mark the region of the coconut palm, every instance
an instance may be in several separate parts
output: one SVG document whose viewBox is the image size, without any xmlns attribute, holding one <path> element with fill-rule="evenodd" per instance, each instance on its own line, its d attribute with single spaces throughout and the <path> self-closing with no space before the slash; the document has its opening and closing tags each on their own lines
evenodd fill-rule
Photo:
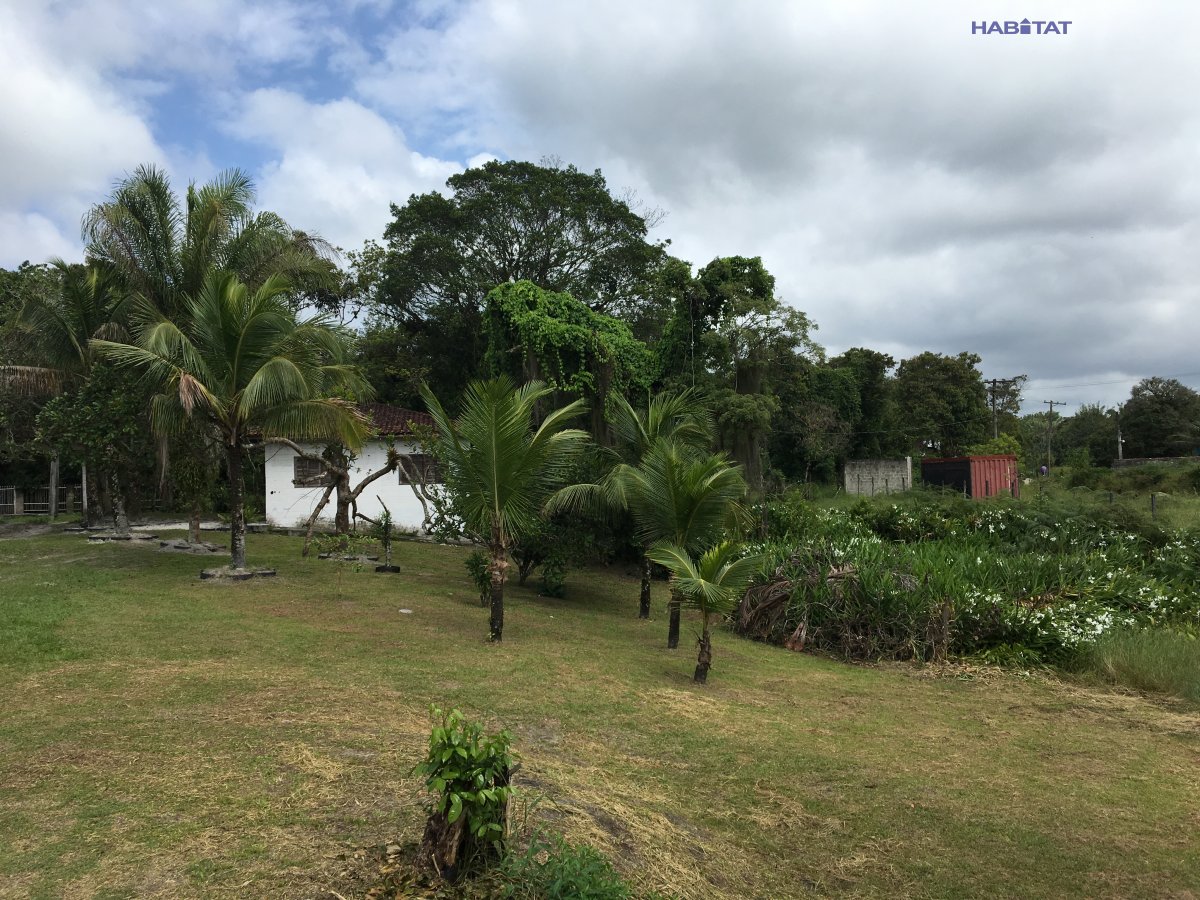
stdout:
<svg viewBox="0 0 1200 900">
<path fill-rule="evenodd" d="M 551 412 L 534 425 L 535 404 L 553 391 L 539 381 L 518 387 L 506 375 L 471 383 L 464 394 L 461 414 L 452 420 L 427 385 L 421 390 L 438 433 L 438 454 L 444 467 L 445 483 L 466 532 L 487 546 L 490 557 L 490 612 L 489 635 L 492 642 L 503 640 L 503 594 L 512 546 L 535 527 L 547 498 L 564 483 L 589 438 L 585 431 L 566 428 L 567 423 L 587 410 L 581 399 Z"/>
<path fill-rule="evenodd" d="M 125 336 L 124 313 L 127 297 L 110 270 L 94 266 L 88 267 L 55 259 L 50 263 L 57 289 L 31 294 L 25 298 L 17 317 L 21 353 L 33 364 L 0 368 L 0 378 L 26 393 L 55 396 L 78 386 L 88 378 L 97 359 L 89 343 L 94 338 L 120 339 Z M 111 494 L 114 526 L 119 533 L 128 530 L 120 475 L 115 466 L 106 465 L 100 474 Z M 87 467 L 85 463 L 82 476 L 87 480 Z"/>
<path fill-rule="evenodd" d="M 251 211 L 256 194 L 251 177 L 237 169 L 226 170 L 204 186 L 189 185 L 182 205 L 163 170 L 145 164 L 116 185 L 108 200 L 91 208 L 82 224 L 89 258 L 112 269 L 131 293 L 140 296 L 176 321 L 215 271 L 231 271 L 254 292 L 272 275 L 288 276 L 294 286 L 312 279 L 329 278 L 332 249 L 321 239 L 293 229 L 275 213 Z"/>
<path fill-rule="evenodd" d="M 673 544 L 660 545 L 649 550 L 649 558 L 672 571 L 672 592 L 685 604 L 701 612 L 702 624 L 697 665 L 694 674 L 694 681 L 702 684 L 706 682 L 712 659 L 710 628 L 713 618 L 731 613 L 755 576 L 761 571 L 764 561 L 761 556 L 753 555 L 738 557 L 739 548 L 735 544 L 723 542 L 707 550 L 696 562 L 684 548 Z"/>
<path fill-rule="evenodd" d="M 230 486 L 231 526 L 231 561 L 234 569 L 245 566 L 245 517 L 242 463 L 248 444 L 277 436 L 305 439 L 336 439 L 351 447 L 360 447 L 368 426 L 349 402 L 330 398 L 343 391 L 364 399 L 370 391 L 355 367 L 346 363 L 347 336 L 323 314 L 300 318 L 286 301 L 287 279 L 272 275 L 254 292 L 229 272 L 210 273 L 198 295 L 184 298 L 180 322 L 170 320 L 142 296 L 135 302 L 133 343 L 94 340 L 95 351 L 118 364 L 141 369 L 163 391 L 152 401 L 152 424 L 159 434 L 180 434 L 192 419 L 204 423 L 223 446 Z"/>
<path fill-rule="evenodd" d="M 743 503 L 747 489 L 740 466 L 732 465 L 724 454 L 697 456 L 665 438 L 652 446 L 638 467 L 623 466 L 614 471 L 614 483 L 633 517 L 637 533 L 645 546 L 672 544 L 690 553 L 697 553 L 721 541 L 730 529 L 738 527 L 747 515 Z M 680 622 L 680 598 L 672 591 L 667 647 L 673 649 L 678 646 Z"/>
<path fill-rule="evenodd" d="M 272 275 L 280 274 L 297 283 L 320 287 L 333 279 L 332 248 L 320 239 L 293 229 L 275 213 L 253 211 L 255 192 L 251 178 L 239 169 L 226 170 L 204 185 L 190 184 L 182 200 L 174 193 L 168 176 L 158 167 L 143 165 L 117 184 L 107 200 L 93 207 L 84 217 L 83 230 L 88 258 L 111 273 L 127 293 L 154 307 L 158 313 L 182 324 L 191 303 L 214 274 L 223 271 L 235 274 L 253 293 Z M 191 509 L 191 540 L 199 541 L 199 516 L 215 462 L 208 442 L 188 433 L 169 441 L 160 435 L 159 456 L 164 482 L 169 467 L 178 475 L 175 479 Z"/>
<path fill-rule="evenodd" d="M 609 468 L 595 484 L 571 485 L 553 497 L 548 505 L 548 512 L 585 509 L 595 513 L 628 512 L 627 475 L 626 467 L 638 467 L 646 460 L 652 448 L 661 442 L 670 442 L 686 454 L 702 455 L 711 447 L 713 432 L 711 413 L 698 394 L 690 390 L 677 393 L 665 392 L 649 399 L 645 409 L 636 409 L 622 396 L 618 395 L 609 412 L 609 420 L 614 446 L 600 450 Z M 638 618 L 650 618 L 651 562 L 645 555 L 643 544 L 642 574 Z"/>
</svg>

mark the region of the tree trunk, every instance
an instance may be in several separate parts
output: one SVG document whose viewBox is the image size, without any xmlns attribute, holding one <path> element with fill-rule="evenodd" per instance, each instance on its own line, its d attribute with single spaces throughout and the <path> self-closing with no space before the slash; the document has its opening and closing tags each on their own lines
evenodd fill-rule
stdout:
<svg viewBox="0 0 1200 900">
<path fill-rule="evenodd" d="M 698 662 L 694 674 L 694 682 L 701 684 L 706 684 L 707 676 L 711 666 L 712 659 L 710 635 L 707 618 L 705 619 L 699 644 Z"/>
<path fill-rule="evenodd" d="M 492 549 L 490 605 L 489 639 L 493 642 L 500 642 L 502 638 L 504 610 L 503 603 L 503 595 L 506 570 L 508 566 L 506 550 L 503 546 L 497 546 Z"/>
<path fill-rule="evenodd" d="M 200 499 L 197 497 L 192 501 L 189 525 L 189 542 L 196 544 L 201 543 L 201 528 L 202 506 Z"/>
<path fill-rule="evenodd" d="M 126 512 L 124 498 L 119 477 L 115 470 L 110 473 L 111 504 L 114 528 L 117 533 L 123 535 L 130 533 L 130 524 Z"/>
<path fill-rule="evenodd" d="M 322 511 L 327 504 L 334 489 L 334 484 L 326 486 L 321 499 L 311 513 L 306 524 L 306 532 L 302 550 L 302 557 L 308 557 L 315 525 Z"/>
<path fill-rule="evenodd" d="M 58 496 L 59 474 L 60 469 L 59 460 L 59 456 L 56 450 L 52 455 L 50 463 L 49 496 L 49 514 L 52 522 L 58 514 Z"/>
<path fill-rule="evenodd" d="M 349 534 L 351 525 L 350 507 L 355 498 L 350 489 L 348 472 L 337 471 L 333 474 L 336 481 L 336 498 L 335 533 L 341 535 Z"/>
<path fill-rule="evenodd" d="M 642 572 L 640 596 L 639 611 L 639 619 L 648 619 L 650 616 L 652 564 L 649 558 L 643 555 L 642 564 Z"/>
<path fill-rule="evenodd" d="M 82 510 L 81 522 L 84 528 L 89 528 L 92 524 L 92 508 L 89 502 L 89 471 L 86 463 L 82 463 L 81 468 Z"/>
<path fill-rule="evenodd" d="M 229 479 L 231 523 L 230 532 L 231 566 L 236 569 L 244 568 L 246 563 L 245 542 L 246 536 L 245 519 L 244 488 L 242 472 L 242 448 L 238 446 L 227 446 L 227 470 Z"/>
<path fill-rule="evenodd" d="M 669 604 L 669 611 L 670 615 L 669 622 L 668 645 L 668 649 L 677 649 L 679 642 L 680 625 L 681 615 L 681 604 L 673 590 Z"/>
</svg>

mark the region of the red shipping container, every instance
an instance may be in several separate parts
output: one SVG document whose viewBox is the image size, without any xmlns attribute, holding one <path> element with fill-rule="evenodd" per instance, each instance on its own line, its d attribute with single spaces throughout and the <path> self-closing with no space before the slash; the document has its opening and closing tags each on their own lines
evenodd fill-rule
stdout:
<svg viewBox="0 0 1200 900">
<path fill-rule="evenodd" d="M 923 483 L 948 487 L 962 492 L 970 497 L 980 499 L 1001 495 L 1018 497 L 1020 488 L 1016 456 L 1009 454 L 948 458 L 924 459 L 920 462 Z"/>
</svg>

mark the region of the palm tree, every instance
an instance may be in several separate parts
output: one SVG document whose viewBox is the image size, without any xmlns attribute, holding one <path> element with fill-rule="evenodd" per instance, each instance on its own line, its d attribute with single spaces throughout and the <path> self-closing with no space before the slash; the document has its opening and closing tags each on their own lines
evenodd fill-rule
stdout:
<svg viewBox="0 0 1200 900">
<path fill-rule="evenodd" d="M 619 466 L 613 473 L 613 486 L 631 512 L 640 538 L 645 546 L 673 544 L 692 554 L 712 546 L 722 539 L 729 528 L 737 525 L 746 516 L 742 502 L 747 490 L 740 466 L 733 466 L 723 454 L 696 456 L 669 440 L 661 439 L 647 451 L 641 466 Z M 673 649 L 678 646 L 680 622 L 680 598 L 672 591 L 667 647 Z"/>
<path fill-rule="evenodd" d="M 108 200 L 91 208 L 82 223 L 89 258 L 112 269 L 131 293 L 141 296 L 168 317 L 177 318 L 215 270 L 231 271 L 254 292 L 272 275 L 286 275 L 294 286 L 311 279 L 329 278 L 332 248 L 320 238 L 293 229 L 277 215 L 269 212 L 253 213 L 254 185 L 249 176 L 236 168 L 225 171 L 204 186 L 189 185 L 183 204 L 173 192 L 169 179 L 162 170 L 146 164 L 116 185 Z"/>
<path fill-rule="evenodd" d="M 503 627 L 503 591 L 509 565 L 508 556 L 515 542 L 535 527 L 546 499 L 563 484 L 589 438 L 586 432 L 564 426 L 587 409 L 581 399 L 549 413 L 535 427 L 534 415 L 536 403 L 552 391 L 540 381 L 518 387 L 505 375 L 488 380 L 472 382 L 465 391 L 460 416 L 452 420 L 426 384 L 421 390 L 438 433 L 438 454 L 445 468 L 445 483 L 454 500 L 455 510 L 469 534 L 487 545 L 490 557 L 490 641 L 501 642 Z"/>
<path fill-rule="evenodd" d="M 283 219 L 271 212 L 253 213 L 255 191 L 251 177 L 236 168 L 224 171 L 204 185 L 191 184 L 181 202 L 163 169 L 144 164 L 116 185 L 108 199 L 92 208 L 82 221 L 88 258 L 111 273 L 127 292 L 181 325 L 192 301 L 216 272 L 233 272 L 253 293 L 272 275 L 285 275 L 292 283 L 319 286 L 333 283 L 332 248 L 319 238 L 291 228 Z M 178 435 L 169 449 L 166 435 L 160 435 L 159 455 L 164 482 L 173 459 L 191 509 L 191 540 L 199 540 L 199 516 L 213 462 L 207 442 L 190 435 Z"/>
<path fill-rule="evenodd" d="M 618 395 L 612 410 L 610 424 L 615 442 L 614 448 L 621 461 L 633 466 L 640 465 L 652 447 L 660 440 L 670 440 L 682 449 L 693 449 L 699 454 L 711 448 L 713 437 L 713 421 L 710 411 L 697 393 L 689 389 L 678 393 L 662 393 L 649 399 L 645 410 L 635 410 L 624 396 Z M 650 615 L 651 583 L 651 560 L 646 556 L 643 548 L 642 571 L 639 602 L 639 618 L 648 619 Z"/>
<path fill-rule="evenodd" d="M 686 390 L 677 394 L 666 392 L 649 399 L 645 409 L 635 409 L 623 396 L 617 395 L 608 416 L 614 445 L 600 450 L 609 468 L 595 484 L 572 485 L 557 493 L 548 504 L 547 513 L 585 509 L 600 514 L 629 512 L 628 468 L 637 468 L 645 462 L 653 448 L 661 442 L 671 443 L 683 453 L 700 457 L 710 448 L 713 436 L 713 424 L 710 411 L 696 391 Z M 642 573 L 638 618 L 649 619 L 651 592 L 651 561 L 645 554 L 643 544 Z"/>
<path fill-rule="evenodd" d="M 23 391 L 38 394 L 60 394 L 81 384 L 92 371 L 97 359 L 89 342 L 94 338 L 121 338 L 125 336 L 124 317 L 127 297 L 110 270 L 94 266 L 88 267 L 55 259 L 50 264 L 59 286 L 56 291 L 32 294 L 26 298 L 17 316 L 24 352 L 34 365 L 4 367 L 0 375 Z M 114 525 L 118 532 L 128 531 L 128 520 L 125 514 L 121 478 L 115 466 L 104 466 L 107 470 L 100 473 L 111 494 Z M 83 479 L 87 480 L 87 464 L 83 468 Z"/>
<path fill-rule="evenodd" d="M 346 363 L 347 336 L 323 314 L 300 319 L 286 300 L 288 281 L 272 275 L 253 293 L 230 272 L 210 273 L 198 295 L 183 298 L 183 315 L 178 323 L 167 318 L 143 297 L 136 301 L 134 343 L 94 340 L 96 352 L 120 365 L 140 368 L 163 392 L 152 401 L 152 423 L 159 434 L 180 434 L 193 418 L 204 422 L 224 448 L 230 487 L 231 522 L 231 561 L 234 568 L 245 567 L 245 517 L 242 466 L 245 448 L 252 442 L 279 436 L 303 439 L 337 439 L 351 447 L 360 447 L 368 426 L 349 402 L 330 397 L 343 390 L 364 399 L 370 391 L 356 369 Z"/>
<path fill-rule="evenodd" d="M 762 557 L 754 555 L 738 558 L 738 546 L 728 542 L 723 542 L 707 550 L 696 562 L 683 547 L 671 544 L 663 544 L 651 549 L 648 554 L 652 560 L 668 568 L 672 573 L 672 592 L 685 603 L 701 612 L 702 624 L 697 665 L 694 674 L 694 681 L 701 684 L 706 682 L 712 659 L 710 626 L 713 616 L 726 616 L 733 610 L 755 576 L 761 571 L 764 561 Z"/>
</svg>

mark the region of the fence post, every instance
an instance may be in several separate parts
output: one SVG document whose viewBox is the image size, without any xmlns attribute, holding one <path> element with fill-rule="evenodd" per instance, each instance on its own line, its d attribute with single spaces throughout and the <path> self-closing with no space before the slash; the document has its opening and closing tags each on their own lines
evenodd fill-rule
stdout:
<svg viewBox="0 0 1200 900">
<path fill-rule="evenodd" d="M 54 517 L 59 514 L 59 458 L 58 451 L 55 451 L 54 456 L 50 457 L 50 521 L 54 522 Z"/>
<path fill-rule="evenodd" d="M 24 514 L 24 493 L 23 488 L 18 487 L 14 489 L 14 494 L 13 505 L 14 509 L 13 513 L 16 517 Z"/>
</svg>

